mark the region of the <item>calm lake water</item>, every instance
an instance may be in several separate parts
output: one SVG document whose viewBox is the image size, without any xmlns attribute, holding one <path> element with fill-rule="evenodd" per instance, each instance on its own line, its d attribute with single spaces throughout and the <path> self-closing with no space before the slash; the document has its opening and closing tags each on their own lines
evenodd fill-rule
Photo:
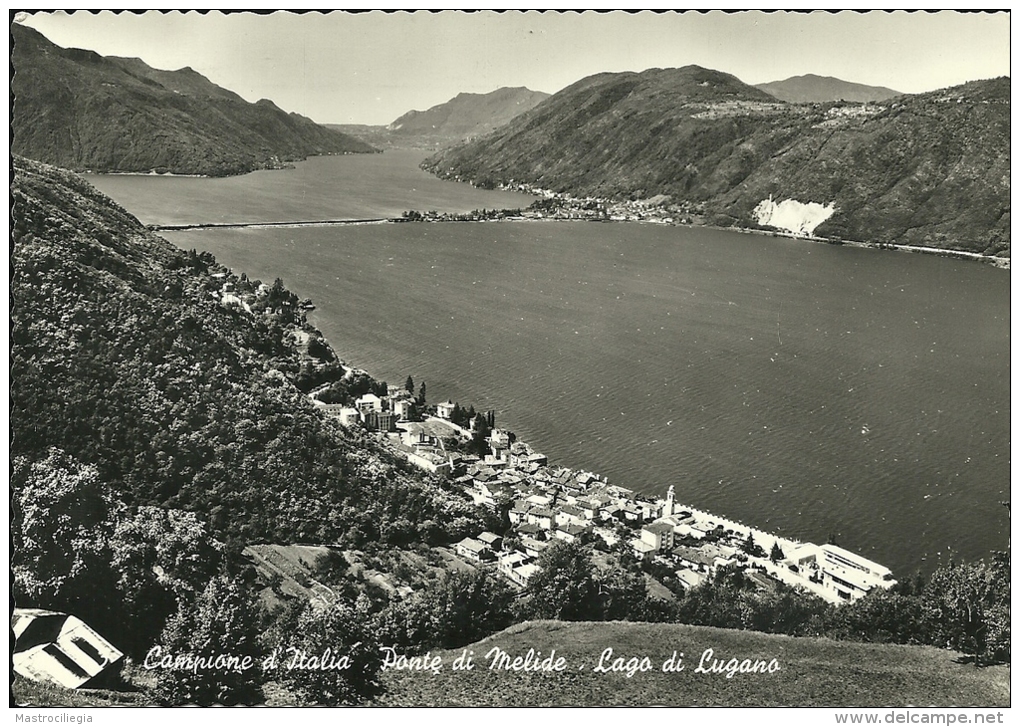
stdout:
<svg viewBox="0 0 1020 727">
<path fill-rule="evenodd" d="M 235 271 L 268 281 L 278 277 L 319 306 L 312 317 L 345 360 L 399 386 L 409 374 L 427 383 L 430 402 L 450 399 L 497 411 L 497 420 L 560 463 L 605 474 L 613 482 L 656 495 L 675 484 L 679 500 L 788 536 L 823 542 L 831 532 L 842 545 L 880 561 L 902 577 L 917 569 L 928 571 L 951 554 L 969 560 L 1007 546 L 1010 472 L 1009 273 L 979 263 L 716 231 L 638 224 L 521 222 L 381 225 L 166 233 L 179 246 L 209 250 Z M 416 169 L 419 153 L 388 153 L 381 156 L 321 158 L 291 169 L 226 180 L 93 177 L 92 181 L 147 223 L 390 215 L 408 209 L 459 209 L 527 205 L 527 198 L 431 180 Z"/>
<path fill-rule="evenodd" d="M 258 222 L 395 217 L 410 209 L 424 211 L 469 212 L 476 209 L 527 207 L 536 197 L 506 192 L 475 189 L 467 185 L 441 180 L 416 167 L 427 154 L 413 150 L 392 150 L 382 154 L 313 157 L 296 164 L 293 170 L 270 170 L 223 178 L 197 178 L 151 175 L 84 175 L 90 182 L 119 203 L 146 224 L 174 224 L 220 222 Z"/>
</svg>

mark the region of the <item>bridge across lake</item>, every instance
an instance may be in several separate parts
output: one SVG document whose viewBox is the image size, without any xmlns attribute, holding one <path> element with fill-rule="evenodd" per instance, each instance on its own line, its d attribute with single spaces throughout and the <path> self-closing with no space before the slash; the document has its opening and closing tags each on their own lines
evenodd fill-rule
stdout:
<svg viewBox="0 0 1020 727">
<path fill-rule="evenodd" d="M 314 220 L 263 222 L 234 222 L 212 223 L 173 224 L 163 225 L 148 225 L 148 229 L 155 231 L 173 231 L 211 229 L 231 229 L 252 228 L 256 229 L 278 227 L 287 228 L 310 227 L 321 227 L 341 225 L 364 224 L 376 224 L 406 221 L 400 218 L 387 218 L 348 219 Z"/>
</svg>

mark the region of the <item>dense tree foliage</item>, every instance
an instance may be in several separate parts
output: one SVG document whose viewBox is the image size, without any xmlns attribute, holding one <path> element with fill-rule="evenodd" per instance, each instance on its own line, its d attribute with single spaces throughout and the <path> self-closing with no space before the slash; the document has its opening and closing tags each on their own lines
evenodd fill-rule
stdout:
<svg viewBox="0 0 1020 727">
<path fill-rule="evenodd" d="M 823 628 L 825 634 L 837 639 L 868 642 L 918 644 L 929 642 L 925 635 L 928 631 L 927 619 L 921 598 L 917 595 L 906 595 L 890 591 L 880 590 L 842 608 L 834 609 L 825 620 Z"/>
<path fill-rule="evenodd" d="M 153 507 L 130 508 L 114 498 L 108 485 L 100 479 L 94 467 L 82 463 L 55 448 L 43 460 L 31 463 L 24 457 L 14 459 L 12 486 L 15 502 L 12 563 L 14 574 L 14 596 L 19 606 L 52 608 L 77 614 L 103 633 L 114 635 L 118 647 L 137 657 L 145 652 L 182 601 L 190 601 L 226 565 L 221 546 L 212 539 L 202 522 L 192 513 Z"/>
<path fill-rule="evenodd" d="M 276 667 L 266 676 L 275 677 L 299 694 L 303 702 L 324 705 L 352 705 L 362 703 L 379 692 L 378 674 L 382 664 L 382 656 L 377 638 L 367 629 L 367 613 L 357 606 L 340 601 L 327 608 L 305 607 L 298 616 L 294 630 L 277 648 Z"/>
<path fill-rule="evenodd" d="M 23 457 L 16 457 L 12 463 L 11 487 L 14 507 L 12 530 L 12 565 L 15 593 L 24 605 L 44 605 L 81 610 L 97 616 L 107 611 L 96 607 L 105 600 L 103 590 L 111 585 L 109 540 L 113 530 L 115 501 L 94 467 L 78 461 L 59 450 L 51 449 L 45 458 L 33 463 Z"/>
<path fill-rule="evenodd" d="M 406 647 L 413 646 L 427 648 L 455 648 L 469 644 L 507 627 L 513 622 L 511 608 L 515 594 L 504 578 L 488 570 L 481 569 L 470 573 L 455 571 L 447 572 L 406 599 L 392 602 L 379 616 L 380 641 L 387 645 Z"/>
<path fill-rule="evenodd" d="M 932 576 L 922 595 L 922 607 L 930 629 L 928 637 L 933 644 L 952 648 L 973 656 L 976 662 L 1008 660 L 1010 656 L 1010 558 L 1008 552 L 995 553 L 989 560 L 974 563 L 952 564 L 937 570 Z"/>
<path fill-rule="evenodd" d="M 831 607 L 818 598 L 778 583 L 770 590 L 760 590 L 737 568 L 731 566 L 720 569 L 715 576 L 689 591 L 679 604 L 679 621 L 691 624 L 799 635 L 811 635 L 815 617 L 820 617 Z"/>
<path fill-rule="evenodd" d="M 598 586 L 594 576 L 595 568 L 589 548 L 561 541 L 552 543 L 538 558 L 539 571 L 531 577 L 528 585 L 529 597 L 525 612 L 533 618 L 569 620 L 599 620 L 601 614 L 599 609 Z"/>
<path fill-rule="evenodd" d="M 150 667 L 155 666 L 156 682 L 154 692 L 163 704 L 174 705 L 196 704 L 200 706 L 254 704 L 262 700 L 262 651 L 258 639 L 258 607 L 249 594 L 230 577 L 218 576 L 210 581 L 197 597 L 189 601 L 182 601 L 178 610 L 169 620 L 161 636 L 159 645 L 145 658 Z M 171 659 L 170 664 L 163 664 L 162 659 Z"/>
<path fill-rule="evenodd" d="M 541 554 L 537 562 L 540 569 L 529 581 L 525 597 L 517 606 L 518 618 L 526 619 L 592 620 L 630 620 L 673 621 L 676 613 L 670 603 L 648 596 L 645 578 L 636 561 L 621 560 L 607 566 L 600 566 L 594 561 L 592 544 L 579 540 L 570 543 L 556 540 Z"/>
<path fill-rule="evenodd" d="M 169 617 L 177 610 L 180 603 L 190 602 L 203 591 L 212 577 L 222 571 L 226 563 L 222 546 L 213 539 L 202 521 L 193 513 L 142 505 L 133 514 L 126 512 L 115 526 L 110 541 L 111 567 L 117 578 L 118 605 L 123 617 L 118 627 L 118 642 L 134 654 L 142 652 L 152 643 Z"/>
</svg>

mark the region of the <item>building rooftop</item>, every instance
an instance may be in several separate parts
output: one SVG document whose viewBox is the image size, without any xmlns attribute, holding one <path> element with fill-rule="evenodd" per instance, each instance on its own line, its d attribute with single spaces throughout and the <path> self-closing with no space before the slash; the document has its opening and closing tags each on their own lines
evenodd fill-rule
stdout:
<svg viewBox="0 0 1020 727">
<path fill-rule="evenodd" d="M 825 544 L 820 547 L 821 551 L 826 554 L 826 558 L 842 564 L 868 572 L 880 578 L 891 576 L 891 571 L 886 567 L 852 552 L 833 544 Z"/>
<path fill-rule="evenodd" d="M 671 523 L 662 521 L 656 521 L 652 523 L 644 525 L 642 529 L 646 530 L 654 534 L 663 535 L 672 533 L 674 527 Z"/>
<path fill-rule="evenodd" d="M 686 561 L 703 565 L 710 566 L 714 565 L 715 559 L 722 556 L 719 553 L 705 549 L 683 546 L 679 546 L 673 549 L 672 553 L 676 556 Z"/>
<path fill-rule="evenodd" d="M 479 553 L 488 549 L 488 545 L 474 538 L 466 537 L 456 544 L 457 547 L 462 547 L 472 552 Z"/>
</svg>

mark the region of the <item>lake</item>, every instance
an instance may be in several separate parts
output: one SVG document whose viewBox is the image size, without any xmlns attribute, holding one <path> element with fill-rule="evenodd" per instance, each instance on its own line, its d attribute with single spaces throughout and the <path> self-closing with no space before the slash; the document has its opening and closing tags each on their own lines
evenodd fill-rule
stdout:
<svg viewBox="0 0 1020 727">
<path fill-rule="evenodd" d="M 295 169 L 257 171 L 249 174 L 222 178 L 202 178 L 161 175 L 82 175 L 146 224 L 176 224 L 222 222 L 260 222 L 399 217 L 405 210 L 463 212 L 484 208 L 527 207 L 536 197 L 516 193 L 476 189 L 471 186 L 439 179 L 417 168 L 426 153 L 414 150 L 392 150 L 382 154 L 361 154 L 315 157 L 295 164 Z"/>
<path fill-rule="evenodd" d="M 280 276 L 294 292 L 317 303 L 312 319 L 344 360 L 398 386 L 410 375 L 427 383 L 430 402 L 448 399 L 496 411 L 497 424 L 509 427 L 557 463 L 602 473 L 615 483 L 660 496 L 673 484 L 679 501 L 795 538 L 823 542 L 831 533 L 841 545 L 885 564 L 902 577 L 952 556 L 970 560 L 1007 547 L 1010 474 L 1010 273 L 974 262 L 711 230 L 643 224 L 550 221 L 381 225 L 165 232 L 180 247 L 206 249 L 236 272 L 269 281 Z M 89 177 L 93 183 L 147 223 L 168 223 L 392 216 L 410 208 L 449 211 L 526 205 L 530 198 L 435 180 L 416 168 L 421 152 L 388 152 L 382 155 L 317 158 L 288 169 L 223 180 L 138 177 Z"/>
</svg>

